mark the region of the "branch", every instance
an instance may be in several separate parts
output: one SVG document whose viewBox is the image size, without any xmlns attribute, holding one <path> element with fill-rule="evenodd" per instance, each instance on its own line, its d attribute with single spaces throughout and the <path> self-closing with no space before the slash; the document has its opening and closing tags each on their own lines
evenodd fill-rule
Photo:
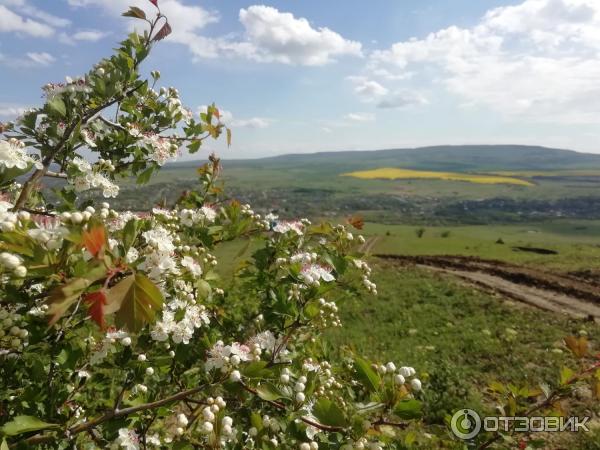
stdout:
<svg viewBox="0 0 600 450">
<path fill-rule="evenodd" d="M 49 167 L 57 155 L 62 151 L 78 124 L 82 126 L 86 124 L 90 119 L 103 110 L 122 100 L 136 91 L 146 83 L 142 81 L 135 87 L 130 90 L 115 97 L 109 101 L 93 109 L 83 116 L 80 121 L 74 120 L 65 131 L 62 138 L 47 156 L 42 159 L 42 169 L 37 169 L 30 178 L 24 185 L 13 209 L 16 211 L 22 209 L 29 199 L 32 192 L 42 177 L 49 171 Z"/>
<path fill-rule="evenodd" d="M 49 171 L 49 170 L 43 175 L 49 177 L 66 179 L 67 178 L 67 174 L 62 172 L 57 172 Z"/>
<path fill-rule="evenodd" d="M 323 431 L 336 432 L 344 430 L 344 427 L 332 426 L 325 425 L 314 421 L 306 417 L 303 416 L 298 419 L 305 423 Z M 267 400 L 261 398 L 256 390 L 242 382 L 239 382 L 245 390 L 257 396 L 262 400 L 280 410 L 285 410 L 287 409 L 283 403 L 277 401 L 273 401 Z"/>
<path fill-rule="evenodd" d="M 127 128 L 126 128 L 119 124 L 115 122 L 113 122 L 100 115 L 96 118 L 103 122 L 107 125 L 125 132 L 128 132 Z"/>
<path fill-rule="evenodd" d="M 65 435 L 72 436 L 82 432 L 86 432 L 105 422 L 113 419 L 130 415 L 143 410 L 152 410 L 176 401 L 182 400 L 205 389 L 208 385 L 202 385 L 195 388 L 189 389 L 170 396 L 160 400 L 122 409 L 115 409 L 107 412 L 103 415 L 89 421 L 70 427 L 65 431 Z M 54 440 L 56 438 L 51 434 L 43 434 L 41 435 L 36 435 L 18 442 L 12 446 L 21 443 L 32 445 Z"/>
</svg>

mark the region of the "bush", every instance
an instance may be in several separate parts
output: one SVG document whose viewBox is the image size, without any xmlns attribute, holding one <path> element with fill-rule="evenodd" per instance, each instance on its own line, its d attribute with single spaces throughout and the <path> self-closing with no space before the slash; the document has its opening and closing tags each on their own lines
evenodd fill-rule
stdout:
<svg viewBox="0 0 600 450">
<path fill-rule="evenodd" d="M 361 290 L 377 293 L 367 264 L 359 258 L 358 240 L 343 226 L 258 216 L 249 206 L 225 198 L 221 187 L 219 158 L 212 156 L 198 171 L 198 190 L 184 193 L 171 208 L 153 208 L 152 213 L 116 212 L 106 203 L 79 202 L 78 193 L 96 188 L 108 199 L 119 194 L 118 178 L 133 176 L 143 184 L 184 146 L 192 153 L 199 150 L 204 140 L 232 134 L 220 121 L 220 112 L 213 104 L 196 119 L 183 107 L 176 88 L 155 88 L 161 73 L 153 71 L 149 80 L 141 78 L 140 67 L 155 43 L 168 35 L 171 29 L 156 0 L 150 0 L 157 8 L 154 18 L 134 6 L 124 15 L 148 22 L 145 33 L 129 35 L 112 57 L 101 61 L 83 77 L 44 86 L 45 105 L 28 111 L 14 123 L 0 124 L 0 186 L 2 193 L 0 204 L 0 418 L 2 446 L 61 448 L 277 448 L 349 448 L 371 444 L 376 448 L 394 437 L 376 432 L 382 425 L 399 428 L 419 416 L 421 383 L 411 367 L 374 365 L 353 354 L 338 362 L 325 360 L 318 339 L 324 328 L 340 326 L 335 298 L 343 298 L 340 292 Z M 216 275 L 214 249 L 225 242 L 252 240 L 257 250 L 236 272 L 231 289 Z M 47 176 L 64 180 L 56 206 L 48 205 L 39 182 Z M 99 158 L 88 163 L 79 153 L 86 148 Z M 27 180 L 22 187 L 16 180 L 18 176 Z"/>
</svg>

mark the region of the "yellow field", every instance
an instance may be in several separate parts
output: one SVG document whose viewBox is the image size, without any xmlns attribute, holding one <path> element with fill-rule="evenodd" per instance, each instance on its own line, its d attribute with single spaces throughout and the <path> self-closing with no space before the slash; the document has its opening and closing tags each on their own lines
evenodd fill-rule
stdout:
<svg viewBox="0 0 600 450">
<path fill-rule="evenodd" d="M 349 176 L 357 178 L 366 179 L 437 179 L 453 181 L 460 181 L 484 184 L 509 184 L 527 186 L 532 186 L 533 184 L 527 181 L 513 177 L 490 175 L 482 175 L 446 172 L 424 171 L 396 168 L 381 168 L 372 170 L 352 172 L 341 175 L 343 176 Z"/>
<path fill-rule="evenodd" d="M 490 172 L 489 175 L 495 175 L 513 177 L 587 177 L 600 177 L 600 170 L 592 170 L 574 169 L 572 170 L 541 171 L 508 171 Z"/>
</svg>

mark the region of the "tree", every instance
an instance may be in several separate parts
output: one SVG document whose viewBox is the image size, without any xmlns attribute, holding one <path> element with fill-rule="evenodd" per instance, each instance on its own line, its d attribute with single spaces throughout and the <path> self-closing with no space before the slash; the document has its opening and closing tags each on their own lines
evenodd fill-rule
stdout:
<svg viewBox="0 0 600 450">
<path fill-rule="evenodd" d="M 356 240 L 344 225 L 312 224 L 307 220 L 285 221 L 273 216 L 261 217 L 248 206 L 223 198 L 219 160 L 214 154 L 198 172 L 199 189 L 184 194 L 171 209 L 155 208 L 151 214 L 113 211 L 108 203 L 79 202 L 78 193 L 95 188 L 108 198 L 118 195 L 117 179 L 134 176 L 142 184 L 182 147 L 196 153 L 205 139 L 231 133 L 220 121 L 219 110 L 213 104 L 197 120 L 182 106 L 177 89 L 156 87 L 161 74 L 153 70 L 150 80 L 142 78 L 140 67 L 155 43 L 167 36 L 171 29 L 156 0 L 150 0 L 157 12 L 152 18 L 134 6 L 123 15 L 147 22 L 146 32 L 129 34 L 112 57 L 101 61 L 83 77 L 44 86 L 45 104 L 26 112 L 15 122 L 0 125 L 4 139 L 0 140 L 0 229 L 0 296 L 0 433 L 5 447 L 90 448 L 122 447 L 227 448 L 359 448 L 391 439 L 378 431 L 381 426 L 402 428 L 419 415 L 421 384 L 413 368 L 372 364 L 350 353 L 342 362 L 329 361 L 317 338 L 324 328 L 341 325 L 335 300 L 362 290 L 377 292 L 367 264 L 360 259 Z M 235 282 L 227 286 L 216 272 L 215 248 L 227 241 L 252 242 L 252 258 L 236 270 Z M 50 206 L 40 185 L 45 176 L 62 180 L 58 204 Z M 95 155 L 96 163 L 82 157 L 83 149 Z M 27 178 L 23 186 L 17 182 L 18 176 Z"/>
</svg>

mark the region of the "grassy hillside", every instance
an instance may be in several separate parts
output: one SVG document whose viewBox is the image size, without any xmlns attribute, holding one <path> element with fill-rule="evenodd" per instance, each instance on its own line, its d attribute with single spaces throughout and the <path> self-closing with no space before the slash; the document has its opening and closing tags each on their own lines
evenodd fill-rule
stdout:
<svg viewBox="0 0 600 450">
<path fill-rule="evenodd" d="M 223 160 L 224 179 L 229 195 L 252 204 L 260 213 L 275 210 L 285 217 L 330 215 L 335 216 L 360 213 L 372 222 L 441 224 L 462 223 L 475 224 L 523 222 L 561 217 L 576 219 L 600 219 L 600 156 L 540 147 L 508 146 L 444 146 L 412 149 L 323 153 L 281 156 L 251 160 Z M 202 161 L 168 164 L 145 186 L 127 185 L 113 205 L 121 209 L 148 209 L 160 202 L 174 202 L 183 190 L 193 188 L 197 174 L 195 170 Z M 412 176 L 400 179 L 383 179 L 379 177 L 364 179 L 342 176 L 350 172 L 376 170 L 384 167 L 405 171 L 427 172 L 431 177 Z M 501 176 L 520 181 L 516 183 L 487 184 L 473 183 L 473 179 L 486 180 Z"/>
</svg>

